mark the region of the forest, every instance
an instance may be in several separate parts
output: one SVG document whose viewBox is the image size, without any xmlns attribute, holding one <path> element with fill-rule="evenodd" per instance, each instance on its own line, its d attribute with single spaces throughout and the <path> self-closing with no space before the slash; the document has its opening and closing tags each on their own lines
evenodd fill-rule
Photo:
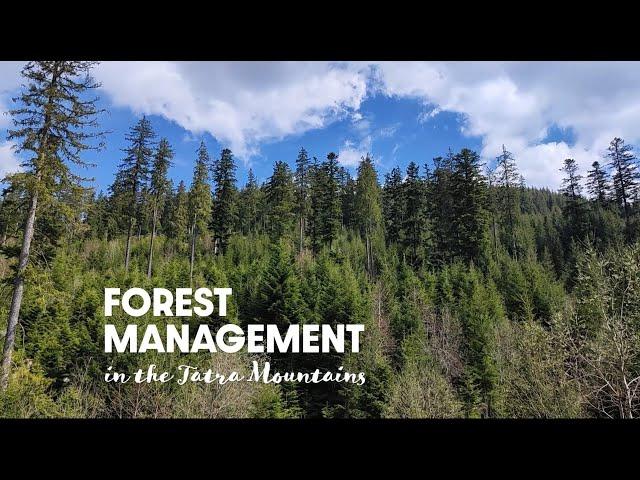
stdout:
<svg viewBox="0 0 640 480">
<path fill-rule="evenodd" d="M 174 153 L 167 139 L 158 137 L 149 118 L 143 116 L 126 132 L 102 133 L 91 62 L 30 61 L 23 70 L 24 85 L 10 113 L 13 124 L 7 132 L 24 161 L 22 170 L 3 179 L 0 209 L 0 336 L 3 346 L 0 417 L 237 418 L 633 418 L 640 415 L 640 179 L 634 148 L 618 137 L 602 147 L 605 155 L 582 176 L 575 159 L 556 159 L 564 178 L 560 191 L 529 187 L 519 172 L 517 158 L 504 147 L 496 159 L 486 162 L 470 149 L 442 152 L 442 156 L 379 176 L 372 156 L 363 157 L 354 176 L 342 166 L 336 153 L 299 151 L 298 157 L 275 161 L 270 178 L 260 184 L 251 171 L 244 186 L 236 181 L 237 162 L 231 150 L 210 151 L 204 140 L 194 154 L 192 182 L 174 184 L 168 174 Z M 251 353 L 104 353 L 104 323 L 125 326 L 131 320 L 120 311 L 105 319 L 103 297 L 105 286 L 131 288 L 232 287 L 225 322 L 247 324 L 365 324 L 360 351 L 337 354 L 272 353 L 268 358 L 273 367 L 288 371 L 344 370 L 365 372 L 367 381 L 360 385 L 335 383 L 123 384 L 104 383 L 103 374 L 108 365 L 127 372 L 153 363 L 166 370 L 184 362 L 202 369 L 249 371 L 252 361 L 266 358 Z M 87 150 L 97 149 L 114 134 L 125 137 L 127 146 L 108 192 L 96 192 L 91 183 L 73 173 Z M 184 319 L 216 326 L 220 317 Z M 158 322 L 149 314 L 136 319 L 140 325 Z"/>
</svg>

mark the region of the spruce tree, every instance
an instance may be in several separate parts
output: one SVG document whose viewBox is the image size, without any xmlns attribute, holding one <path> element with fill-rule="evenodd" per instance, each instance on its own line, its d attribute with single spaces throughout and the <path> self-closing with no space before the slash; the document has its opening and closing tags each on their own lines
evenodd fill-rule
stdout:
<svg viewBox="0 0 640 480">
<path fill-rule="evenodd" d="M 345 169 L 344 183 L 342 183 L 340 188 L 341 192 L 340 196 L 341 200 L 342 218 L 342 227 L 346 230 L 352 230 L 356 229 L 358 220 L 355 213 L 356 207 L 356 199 L 357 187 L 356 180 L 352 178 L 350 174 Z"/>
<path fill-rule="evenodd" d="M 190 226 L 189 213 L 189 194 L 186 188 L 185 182 L 182 179 L 179 184 L 171 206 L 170 221 L 167 230 L 168 235 L 172 238 L 177 240 L 181 244 L 187 240 L 187 234 Z"/>
<path fill-rule="evenodd" d="M 151 279 L 153 258 L 153 246 L 160 214 L 168 197 L 171 192 L 171 185 L 167 175 L 174 153 L 167 139 L 163 137 L 159 143 L 157 150 L 154 156 L 151 172 L 151 177 L 149 190 L 152 210 L 152 226 L 149 249 L 147 275 Z"/>
<path fill-rule="evenodd" d="M 322 191 L 323 205 L 324 206 L 322 214 L 323 219 L 322 226 L 322 233 L 323 241 L 330 246 L 340 230 L 342 214 L 340 193 L 340 185 L 339 181 L 340 167 L 338 163 L 338 155 L 332 152 L 327 155 L 327 159 L 323 164 L 321 168 L 324 174 L 323 176 L 324 182 Z"/>
<path fill-rule="evenodd" d="M 503 230 L 505 234 L 505 241 L 508 251 L 517 259 L 516 225 L 519 217 L 520 211 L 518 197 L 518 187 L 521 181 L 513 154 L 507 151 L 504 145 L 502 147 L 502 154 L 497 157 L 497 166 L 498 204 L 502 217 Z"/>
<path fill-rule="evenodd" d="M 566 197 L 566 203 L 563 209 L 568 228 L 567 236 L 569 240 L 574 239 L 581 240 L 585 233 L 585 217 L 586 213 L 585 208 L 584 201 L 582 197 L 582 187 L 580 183 L 582 176 L 578 174 L 578 167 L 574 159 L 569 158 L 564 160 L 564 165 L 560 170 L 565 174 L 560 191 Z"/>
<path fill-rule="evenodd" d="M 235 184 L 236 180 L 235 173 L 236 168 L 232 152 L 228 149 L 223 149 L 220 158 L 213 165 L 213 178 L 215 185 L 213 204 L 212 221 L 211 223 L 214 235 L 215 249 L 215 253 L 224 253 L 229 239 L 236 223 L 237 211 L 236 199 L 237 193 Z"/>
<path fill-rule="evenodd" d="M 410 252 L 410 262 L 413 266 L 417 266 L 419 262 L 419 252 L 423 244 L 426 227 L 425 201 L 426 197 L 425 184 L 420 177 L 418 165 L 414 162 L 410 162 L 407 168 L 407 176 L 403 186 L 404 194 L 404 215 L 402 228 L 404 232 L 404 245 Z"/>
<path fill-rule="evenodd" d="M 29 156 L 22 164 L 23 171 L 12 176 L 12 184 L 25 191 L 28 197 L 28 205 L 21 248 L 13 282 L 13 291 L 4 341 L 0 390 L 6 390 L 8 382 L 15 339 L 24 289 L 26 268 L 28 264 L 36 217 L 40 207 L 48 207 L 55 203 L 57 191 L 77 185 L 82 179 L 72 173 L 68 165 L 89 166 L 81 159 L 82 152 L 101 145 L 94 146 L 91 141 L 101 134 L 95 130 L 97 116 L 101 111 L 97 106 L 97 98 L 91 96 L 91 92 L 100 86 L 88 75 L 95 63 L 84 61 L 36 61 L 27 63 L 22 72 L 22 77 L 28 84 L 14 101 L 19 105 L 10 111 L 14 127 L 9 129 L 7 139 L 16 144 L 17 153 L 25 152 Z"/>
<path fill-rule="evenodd" d="M 434 169 L 427 186 L 428 208 L 428 214 L 431 221 L 435 246 L 436 258 L 441 262 L 449 260 L 452 255 L 453 226 L 451 220 L 454 213 L 454 203 L 452 187 L 452 174 L 453 154 L 450 150 L 447 157 L 438 157 L 434 158 Z"/>
<path fill-rule="evenodd" d="M 591 196 L 600 206 L 604 206 L 607 204 L 610 192 L 609 178 L 607 172 L 603 169 L 598 161 L 594 161 L 592 165 L 592 170 L 587 171 L 587 191 Z"/>
<path fill-rule="evenodd" d="M 389 173 L 385 175 L 385 180 L 383 192 L 383 204 L 384 222 L 387 244 L 399 243 L 402 238 L 402 229 L 404 209 L 404 201 L 402 179 L 400 168 L 396 167 Z"/>
<path fill-rule="evenodd" d="M 638 188 L 639 175 L 637 170 L 636 159 L 632 146 L 628 145 L 619 137 L 615 137 L 610 143 L 606 156 L 609 160 L 608 165 L 612 172 L 614 197 L 617 204 L 621 209 L 628 229 L 632 202 Z"/>
<path fill-rule="evenodd" d="M 268 231 L 272 239 L 276 240 L 280 238 L 284 235 L 292 231 L 295 219 L 294 205 L 295 193 L 292 173 L 288 165 L 282 161 L 275 162 L 272 176 L 268 180 L 265 188 L 266 198 L 265 198 L 268 211 L 268 219 L 267 221 Z"/>
<path fill-rule="evenodd" d="M 342 214 L 339 177 L 340 169 L 337 161 L 338 156 L 332 152 L 327 155 L 327 160 L 320 165 L 314 167 L 311 177 L 311 213 L 309 229 L 311 233 L 313 250 L 317 253 L 324 244 L 331 246 L 339 231 L 342 223 Z"/>
<path fill-rule="evenodd" d="M 355 214 L 356 224 L 360 234 L 365 239 L 366 255 L 366 270 L 370 277 L 375 276 L 375 270 L 373 246 L 380 235 L 383 223 L 382 215 L 381 194 L 376 171 L 372 160 L 367 153 L 367 157 L 363 157 L 358 168 L 358 173 L 356 182 L 355 201 Z"/>
<path fill-rule="evenodd" d="M 128 224 L 125 254 L 125 269 L 129 269 L 132 234 L 136 223 L 140 224 L 140 218 L 143 196 L 143 191 L 149 179 L 150 169 L 153 153 L 153 141 L 155 137 L 150 121 L 144 116 L 130 131 L 125 137 L 129 145 L 124 151 L 126 155 L 119 166 L 119 171 L 111 191 L 120 193 L 128 215 Z"/>
<path fill-rule="evenodd" d="M 480 171 L 482 166 L 478 154 L 465 148 L 453 158 L 452 190 L 453 196 L 453 216 L 451 220 L 454 226 L 454 236 L 452 240 L 454 247 L 454 255 L 468 262 L 476 260 L 481 256 L 486 237 L 487 215 L 486 207 L 487 203 L 486 180 Z"/>
<path fill-rule="evenodd" d="M 193 179 L 189 194 L 189 213 L 191 217 L 191 243 L 190 266 L 190 278 L 192 281 L 195 260 L 196 244 L 197 238 L 200 233 L 206 231 L 208 220 L 211 214 L 211 206 L 212 202 L 211 189 L 208 182 L 209 176 L 210 159 L 204 141 L 202 141 L 197 152 L 198 156 L 195 165 Z"/>
<path fill-rule="evenodd" d="M 310 174 L 311 162 L 305 149 L 301 148 L 296 161 L 295 181 L 296 193 L 296 214 L 298 218 L 299 238 L 299 248 L 301 251 L 304 247 L 304 235 L 307 228 L 307 220 L 310 213 L 311 206 L 310 201 Z"/>
<path fill-rule="evenodd" d="M 258 232 L 260 228 L 259 209 L 260 205 L 260 189 L 252 169 L 249 168 L 247 182 L 244 188 L 239 192 L 238 211 L 239 230 L 245 235 Z"/>
</svg>

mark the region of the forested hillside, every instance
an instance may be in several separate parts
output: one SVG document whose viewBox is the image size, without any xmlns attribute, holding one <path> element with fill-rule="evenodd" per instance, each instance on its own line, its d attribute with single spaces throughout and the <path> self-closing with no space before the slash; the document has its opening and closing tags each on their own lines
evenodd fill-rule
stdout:
<svg viewBox="0 0 640 480">
<path fill-rule="evenodd" d="M 83 95 L 96 85 L 71 82 L 91 66 L 85 62 L 37 62 L 26 75 L 32 85 L 12 114 L 17 126 L 9 133 L 32 159 L 21 173 L 6 177 L 0 207 L 0 335 L 10 330 L 16 287 L 25 286 L 10 350 L 5 339 L 4 360 L 9 380 L 0 395 L 0 417 L 70 416 L 75 417 L 375 417 L 594 417 L 631 418 L 640 415 L 640 210 L 637 162 L 631 147 L 618 137 L 612 140 L 604 156 L 582 179 L 574 159 L 556 159 L 565 179 L 560 192 L 528 187 L 512 154 L 505 148 L 497 159 L 486 162 L 468 148 L 393 171 L 381 178 L 371 157 L 363 158 L 354 176 L 341 165 L 337 154 L 300 150 L 297 158 L 276 160 L 271 177 L 260 184 L 251 171 L 245 186 L 236 181 L 236 160 L 231 150 L 209 151 L 204 141 L 193 155 L 193 182 L 175 185 L 167 175 L 174 155 L 168 140 L 157 137 L 150 119 L 142 118 L 127 132 L 110 132 L 125 137 L 128 145 L 108 192 L 99 193 L 69 172 L 69 161 L 80 161 L 99 112 Z M 234 292 L 227 322 L 248 323 L 363 323 L 366 327 L 360 353 L 274 355 L 269 360 L 283 372 L 343 368 L 367 373 L 365 385 L 317 384 L 106 384 L 102 376 L 108 365 L 127 371 L 154 363 L 165 369 L 184 362 L 204 368 L 248 370 L 250 354 L 104 354 L 103 341 L 103 289 L 108 286 L 174 289 L 189 286 L 231 286 Z M 22 261 L 31 218 L 34 229 L 27 262 Z M 155 322 L 150 315 L 135 320 L 141 324 Z M 111 321 L 130 323 L 123 315 Z"/>
</svg>

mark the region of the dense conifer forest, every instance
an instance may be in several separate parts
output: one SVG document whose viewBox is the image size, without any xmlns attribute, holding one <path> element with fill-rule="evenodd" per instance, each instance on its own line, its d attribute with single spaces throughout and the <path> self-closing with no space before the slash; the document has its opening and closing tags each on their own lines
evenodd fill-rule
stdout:
<svg viewBox="0 0 640 480">
<path fill-rule="evenodd" d="M 30 62 L 23 73 L 26 86 L 15 104 L 9 137 L 18 144 L 26 163 L 22 171 L 5 178 L 0 206 L 0 333 L 4 345 L 0 417 L 266 417 L 270 418 L 577 417 L 631 418 L 640 415 L 640 195 L 637 161 L 632 147 L 619 138 L 612 139 L 603 157 L 582 177 L 574 159 L 556 159 L 565 179 L 560 192 L 528 187 L 507 144 L 495 161 L 484 162 L 475 151 L 465 149 L 392 170 L 382 179 L 371 156 L 363 157 L 354 176 L 342 166 L 336 153 L 299 151 L 297 158 L 276 160 L 271 177 L 260 184 L 251 171 L 244 186 L 236 180 L 236 160 L 231 150 L 211 151 L 204 141 L 193 154 L 193 181 L 175 185 L 167 174 L 173 158 L 172 145 L 155 134 L 152 122 L 144 116 L 126 132 L 101 133 L 88 62 Z M 107 384 L 102 377 L 108 365 L 128 371 L 154 363 L 167 370 L 178 363 L 246 372 L 253 357 L 248 354 L 106 354 L 103 347 L 103 289 L 107 286 L 173 289 L 188 286 L 232 286 L 228 321 L 241 324 L 363 323 L 366 327 L 360 353 L 271 355 L 270 362 L 283 371 L 335 370 L 339 367 L 367 373 L 364 385 L 286 383 L 184 384 Z M 124 136 L 128 144 L 108 192 L 99 193 L 72 173 L 71 164 L 83 162 L 83 152 L 114 135 Z M 111 321 L 125 325 L 130 321 L 122 314 Z M 135 320 L 142 324 L 155 321 L 150 315 Z"/>
</svg>

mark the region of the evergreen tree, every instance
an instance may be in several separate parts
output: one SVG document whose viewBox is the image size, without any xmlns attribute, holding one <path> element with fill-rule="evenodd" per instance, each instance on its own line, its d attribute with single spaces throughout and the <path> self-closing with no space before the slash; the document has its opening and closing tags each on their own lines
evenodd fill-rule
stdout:
<svg viewBox="0 0 640 480">
<path fill-rule="evenodd" d="M 592 170 L 589 170 L 587 174 L 587 191 L 596 202 L 601 206 L 606 206 L 610 192 L 609 178 L 607 172 L 603 169 L 598 161 L 594 161 L 592 165 Z"/>
<path fill-rule="evenodd" d="M 206 231 L 207 227 L 207 222 L 211 214 L 211 207 L 212 199 L 210 186 L 208 182 L 209 178 L 209 168 L 210 158 L 203 140 L 198 149 L 198 155 L 194 171 L 193 179 L 189 194 L 189 213 L 191 217 L 191 244 L 190 267 L 190 277 L 192 280 L 195 260 L 196 244 L 197 238 L 200 233 Z"/>
<path fill-rule="evenodd" d="M 497 208 L 497 192 L 496 188 L 497 180 L 495 169 L 488 166 L 486 166 L 486 175 L 488 186 L 488 209 L 490 213 L 491 235 L 494 257 L 497 261 L 498 255 L 498 230 L 497 219 L 498 215 Z"/>
<path fill-rule="evenodd" d="M 497 168 L 498 202 L 499 210 L 502 215 L 502 224 L 505 235 L 505 243 L 509 252 L 517 259 L 516 225 L 518 220 L 520 211 L 518 197 L 518 186 L 520 182 L 520 176 L 518 172 L 515 160 L 512 153 L 507 151 L 503 144 L 502 149 L 502 154 L 497 157 Z"/>
<path fill-rule="evenodd" d="M 416 163 L 412 162 L 407 166 L 407 177 L 404 184 L 404 221 L 402 226 L 404 233 L 403 237 L 404 245 L 410 252 L 410 263 L 415 266 L 419 263 L 419 251 L 423 244 L 426 227 L 426 221 L 425 204 L 426 196 L 425 185 L 419 174 L 419 168 Z"/>
<path fill-rule="evenodd" d="M 168 237 L 176 239 L 180 243 L 186 242 L 187 234 L 190 225 L 189 214 L 189 193 L 187 192 L 185 182 L 181 180 L 179 184 L 175 195 L 173 198 L 170 220 L 167 230 Z"/>
<path fill-rule="evenodd" d="M 23 202 L 19 192 L 11 182 L 11 175 L 4 180 L 9 184 L 7 188 L 3 189 L 2 196 L 0 200 L 0 249 L 4 246 L 11 237 L 18 237 L 20 228 L 21 221 L 23 214 L 21 206 Z"/>
<path fill-rule="evenodd" d="M 299 237 L 300 239 L 299 248 L 301 251 L 304 247 L 304 235 L 307 228 L 307 220 L 311 210 L 310 195 L 310 176 L 311 162 L 305 149 L 301 148 L 296 161 L 295 181 L 296 193 L 296 214 L 298 218 Z"/>
<path fill-rule="evenodd" d="M 375 269 L 373 247 L 376 239 L 380 235 L 382 226 L 382 212 L 380 188 L 378 183 L 377 174 L 372 160 L 368 154 L 367 156 L 363 157 L 358 168 L 358 174 L 356 183 L 355 198 L 355 216 L 359 233 L 365 239 L 366 253 L 367 259 L 366 268 L 369 275 L 373 277 L 375 274 Z"/>
<path fill-rule="evenodd" d="M 454 226 L 454 236 L 452 240 L 454 247 L 454 255 L 469 262 L 477 259 L 481 256 L 486 239 L 487 212 L 486 207 L 487 196 L 485 179 L 481 172 L 481 162 L 477 153 L 465 148 L 453 158 L 451 185 L 453 197 L 453 217 L 451 221 Z"/>
<path fill-rule="evenodd" d="M 294 205 L 295 193 L 292 173 L 289 167 L 285 162 L 277 161 L 274 165 L 273 173 L 267 182 L 265 189 L 266 196 L 265 200 L 268 209 L 267 220 L 268 231 L 273 239 L 278 239 L 292 230 L 295 219 Z"/>
<path fill-rule="evenodd" d="M 126 154 L 119 167 L 119 171 L 112 187 L 112 192 L 121 194 L 121 202 L 125 203 L 128 214 L 128 225 L 125 255 L 125 269 L 129 269 L 131 245 L 131 239 L 136 222 L 140 225 L 140 216 L 143 199 L 142 193 L 149 179 L 150 168 L 153 152 L 153 141 L 155 137 L 151 124 L 147 118 L 143 116 L 125 137 L 130 146 L 123 150 Z"/>
<path fill-rule="evenodd" d="M 213 178 L 215 185 L 213 205 L 213 209 L 212 226 L 214 234 L 215 248 L 215 253 L 223 253 L 226 249 L 229 238 L 233 232 L 234 225 L 236 224 L 237 211 L 236 198 L 237 196 L 235 171 L 236 167 L 231 149 L 223 149 L 220 158 L 213 165 Z"/>
<path fill-rule="evenodd" d="M 167 139 L 162 137 L 159 144 L 153 160 L 153 164 L 151 172 L 150 189 L 150 195 L 152 207 L 152 226 L 149 250 L 147 275 L 151 279 L 153 258 L 153 246 L 160 214 L 164 206 L 166 200 L 171 191 L 171 185 L 167 175 L 174 153 Z"/>
<path fill-rule="evenodd" d="M 352 230 L 356 228 L 357 222 L 358 220 L 356 216 L 356 193 L 357 188 L 356 181 L 345 170 L 346 179 L 341 186 L 341 192 L 342 224 L 344 230 Z"/>
<path fill-rule="evenodd" d="M 3 350 L 2 369 L 0 380 L 0 391 L 5 391 L 8 384 L 12 356 L 24 289 L 25 274 L 28 263 L 38 208 L 47 207 L 55 202 L 56 192 L 76 186 L 81 179 L 70 171 L 69 164 L 87 166 L 81 157 L 82 152 L 92 148 L 90 140 L 100 134 L 93 129 L 97 126 L 96 117 L 101 111 L 96 105 L 97 99 L 88 95 L 99 86 L 89 75 L 94 62 L 78 61 L 39 61 L 27 63 L 21 73 L 28 85 L 14 101 L 19 105 L 10 111 L 14 127 L 9 129 L 7 139 L 17 145 L 16 151 L 30 153 L 29 158 L 22 163 L 23 171 L 11 177 L 12 184 L 27 192 L 29 200 L 21 248 L 13 282 L 13 292 L 9 312 Z"/>
<path fill-rule="evenodd" d="M 247 181 L 245 186 L 239 194 L 238 209 L 239 230 L 244 234 L 256 233 L 260 228 L 259 210 L 260 204 L 260 187 L 259 187 L 252 169 L 249 169 Z"/>
<path fill-rule="evenodd" d="M 399 243 L 402 239 L 402 229 L 404 209 L 404 200 L 402 180 L 402 175 L 399 168 L 395 167 L 385 177 L 385 182 L 383 192 L 383 206 L 384 222 L 387 244 Z"/>
<path fill-rule="evenodd" d="M 585 221 L 586 210 L 582 196 L 582 187 L 580 183 L 582 176 L 578 174 L 578 167 L 574 159 L 569 158 L 564 160 L 564 165 L 560 170 L 565 174 L 560 192 L 566 197 L 566 203 L 563 209 L 567 221 L 568 229 L 568 239 L 581 239 L 586 232 Z"/>
<path fill-rule="evenodd" d="M 639 175 L 637 169 L 636 158 L 633 152 L 633 147 L 625 144 L 624 140 L 616 136 L 611 142 L 608 148 L 607 158 L 609 159 L 608 165 L 612 172 L 614 196 L 617 205 L 621 208 L 627 228 L 629 227 L 629 218 L 631 214 L 631 205 L 638 188 Z"/>
<path fill-rule="evenodd" d="M 453 236 L 452 224 L 451 220 L 454 213 L 454 201 L 452 191 L 452 176 L 453 154 L 450 150 L 446 158 L 438 157 L 434 158 L 434 170 L 427 184 L 428 208 L 428 212 L 433 230 L 433 234 L 437 259 L 441 261 L 450 260 L 453 248 L 451 244 Z"/>
<path fill-rule="evenodd" d="M 318 252 L 323 244 L 331 246 L 340 229 L 342 221 L 342 213 L 340 192 L 338 156 L 332 152 L 327 155 L 327 160 L 315 168 L 311 180 L 311 210 L 310 227 L 314 252 Z"/>
</svg>

